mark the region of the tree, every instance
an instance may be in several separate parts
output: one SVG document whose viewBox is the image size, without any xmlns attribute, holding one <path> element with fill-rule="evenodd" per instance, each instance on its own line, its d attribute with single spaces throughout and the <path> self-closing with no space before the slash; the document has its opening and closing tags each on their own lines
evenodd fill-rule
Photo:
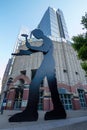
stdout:
<svg viewBox="0 0 87 130">
<path fill-rule="evenodd" d="M 87 29 L 87 13 L 86 11 L 85 16 L 82 16 L 81 24 L 83 24 L 84 28 Z"/>
<path fill-rule="evenodd" d="M 86 32 L 84 34 L 80 34 L 77 36 L 73 36 L 72 40 L 73 40 L 74 43 L 72 44 L 73 48 L 77 51 L 78 55 L 78 56 L 83 62 L 81 64 L 82 67 L 86 72 L 87 73 L 87 13 L 85 13 L 85 16 L 82 16 L 81 24 L 82 24 L 84 28 L 82 28 L 86 30 Z"/>
</svg>

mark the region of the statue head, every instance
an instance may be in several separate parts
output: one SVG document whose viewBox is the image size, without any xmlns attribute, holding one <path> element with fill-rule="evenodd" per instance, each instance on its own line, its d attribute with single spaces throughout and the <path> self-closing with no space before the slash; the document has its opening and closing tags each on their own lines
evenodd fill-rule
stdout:
<svg viewBox="0 0 87 130">
<path fill-rule="evenodd" d="M 42 31 L 39 29 L 35 29 L 31 32 L 30 37 L 33 35 L 35 38 L 39 39 L 42 39 L 44 35 Z"/>
</svg>

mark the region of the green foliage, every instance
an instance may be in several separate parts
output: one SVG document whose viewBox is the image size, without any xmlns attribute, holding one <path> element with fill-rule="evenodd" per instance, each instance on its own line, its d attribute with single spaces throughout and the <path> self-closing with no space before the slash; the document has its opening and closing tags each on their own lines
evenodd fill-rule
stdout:
<svg viewBox="0 0 87 130">
<path fill-rule="evenodd" d="M 85 30 L 86 28 L 87 30 L 87 13 L 86 11 L 85 16 L 82 16 L 81 24 L 83 24 Z"/>
<path fill-rule="evenodd" d="M 79 51 L 80 48 L 84 45 L 85 41 L 85 39 L 82 34 L 81 34 L 77 36 L 73 36 L 72 40 L 74 41 L 74 44 L 71 45 L 73 46 L 75 50 Z"/>
<path fill-rule="evenodd" d="M 73 38 L 72 39 L 74 43 L 72 44 L 73 48 L 77 51 L 78 55 L 79 58 L 83 60 L 83 63 L 81 64 L 82 68 L 86 71 L 87 74 L 87 32 L 85 34 L 81 34 L 77 36 L 73 36 Z M 85 13 L 85 16 L 82 16 L 81 24 L 83 24 L 85 30 L 86 29 L 87 30 L 87 13 Z"/>
<path fill-rule="evenodd" d="M 77 35 L 79 36 L 75 36 L 72 38 L 74 42 L 72 45 L 73 47 L 78 53 L 79 58 L 83 60 L 87 60 L 87 39 L 86 35 Z"/>
<path fill-rule="evenodd" d="M 86 60 L 87 60 L 87 46 L 82 46 L 78 52 L 78 54 L 79 58 L 83 60 L 83 61 Z"/>
<path fill-rule="evenodd" d="M 87 73 L 87 62 L 82 62 L 84 63 L 81 63 L 82 68 L 86 71 L 86 75 Z"/>
</svg>

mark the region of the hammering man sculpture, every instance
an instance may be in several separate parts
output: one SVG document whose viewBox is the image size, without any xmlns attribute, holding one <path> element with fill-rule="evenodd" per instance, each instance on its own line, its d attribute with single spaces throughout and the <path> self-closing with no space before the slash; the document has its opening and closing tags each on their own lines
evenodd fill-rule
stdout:
<svg viewBox="0 0 87 130">
<path fill-rule="evenodd" d="M 50 91 L 54 109 L 52 111 L 46 112 L 45 116 L 44 117 L 45 120 L 63 119 L 67 118 L 66 117 L 66 113 L 64 108 L 60 100 L 58 91 L 57 87 L 57 83 L 55 75 L 55 64 L 53 56 L 53 44 L 51 40 L 46 36 L 43 33 L 40 29 L 36 29 L 32 31 L 31 34 L 32 35 L 36 38 L 38 39 L 42 39 L 43 40 L 43 44 L 41 46 L 37 47 L 35 46 L 31 46 L 27 39 L 28 35 L 24 34 L 22 34 L 26 39 L 26 45 L 28 49 L 29 50 L 20 50 L 19 53 L 14 53 L 12 54 L 18 56 L 25 55 L 29 55 L 36 52 L 42 52 L 44 56 L 44 58 L 40 66 L 36 72 L 36 73 L 30 85 L 29 92 L 28 102 L 26 107 L 24 111 L 20 113 L 18 113 L 9 118 L 9 122 L 17 122 L 32 121 L 36 121 L 38 118 L 38 107 L 39 95 L 39 91 L 40 85 L 45 76 L 47 77 L 47 79 Z"/>
</svg>

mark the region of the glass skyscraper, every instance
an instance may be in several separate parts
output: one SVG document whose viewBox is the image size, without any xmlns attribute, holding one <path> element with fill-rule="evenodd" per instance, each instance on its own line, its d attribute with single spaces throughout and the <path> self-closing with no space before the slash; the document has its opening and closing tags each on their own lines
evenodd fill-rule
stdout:
<svg viewBox="0 0 87 130">
<path fill-rule="evenodd" d="M 56 10 L 53 8 L 49 7 L 46 11 L 39 24 L 38 27 L 40 29 L 44 32 L 45 35 L 58 38 L 59 39 L 64 39 L 68 41 L 69 41 L 69 37 L 65 21 L 63 14 L 63 13 L 60 9 Z"/>
</svg>

